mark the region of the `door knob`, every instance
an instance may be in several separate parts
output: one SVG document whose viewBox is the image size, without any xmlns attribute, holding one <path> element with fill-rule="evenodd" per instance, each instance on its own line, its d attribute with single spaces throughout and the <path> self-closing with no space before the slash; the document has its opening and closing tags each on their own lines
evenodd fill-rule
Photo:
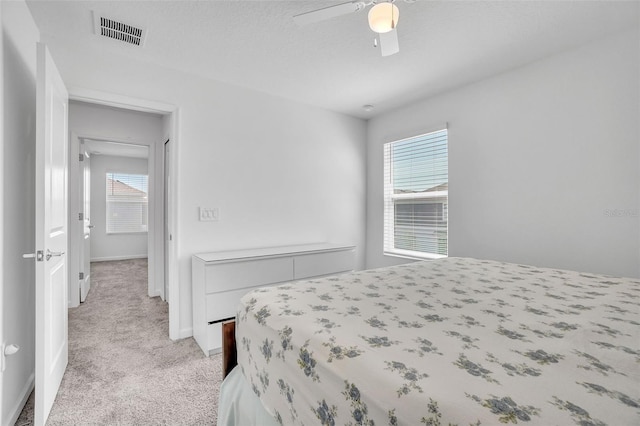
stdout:
<svg viewBox="0 0 640 426">
<path fill-rule="evenodd" d="M 94 227 L 94 225 L 88 225 L 89 230 L 90 229 L 93 229 Z"/>
<path fill-rule="evenodd" d="M 47 261 L 51 259 L 51 257 L 57 256 L 55 257 L 57 257 L 61 256 L 65 254 L 64 252 L 51 252 L 48 248 L 47 250 L 46 259 Z"/>
<path fill-rule="evenodd" d="M 6 357 L 12 355 L 16 353 L 21 349 L 18 345 L 12 344 L 7 345 L 3 344 L 2 349 L 0 355 L 1 362 L 0 363 L 0 371 L 4 372 L 6 368 Z"/>
<path fill-rule="evenodd" d="M 8 355 L 6 356 L 12 355 L 18 352 L 20 348 L 19 346 L 14 344 L 9 344 L 11 345 L 7 345 L 4 349 L 4 355 Z"/>
</svg>

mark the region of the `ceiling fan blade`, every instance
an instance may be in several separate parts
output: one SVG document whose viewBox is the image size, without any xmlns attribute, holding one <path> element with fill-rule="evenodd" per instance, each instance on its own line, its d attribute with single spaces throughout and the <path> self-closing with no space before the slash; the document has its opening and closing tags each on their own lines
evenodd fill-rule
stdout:
<svg viewBox="0 0 640 426">
<path fill-rule="evenodd" d="M 308 12 L 294 16 L 293 18 L 296 23 L 301 26 L 322 21 L 336 17 L 356 12 L 363 9 L 365 7 L 365 3 L 361 1 L 354 1 L 356 2 L 345 3 L 320 9 L 314 11 Z"/>
<path fill-rule="evenodd" d="M 395 28 L 388 32 L 384 33 L 380 33 L 379 36 L 381 51 L 382 56 L 389 56 L 399 52 L 399 44 L 398 40 L 397 29 Z"/>
</svg>

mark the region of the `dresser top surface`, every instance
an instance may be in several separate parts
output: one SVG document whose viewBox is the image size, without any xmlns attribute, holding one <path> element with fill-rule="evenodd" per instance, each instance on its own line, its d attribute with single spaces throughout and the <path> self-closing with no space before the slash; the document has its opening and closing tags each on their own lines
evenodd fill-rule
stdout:
<svg viewBox="0 0 640 426">
<path fill-rule="evenodd" d="M 324 252 L 354 249 L 354 245 L 325 243 L 317 243 L 313 244 L 309 244 L 286 246 L 224 251 L 193 254 L 193 258 L 206 262 L 212 262 L 238 260 L 252 258 L 279 257 L 291 255 L 300 255 Z"/>
</svg>

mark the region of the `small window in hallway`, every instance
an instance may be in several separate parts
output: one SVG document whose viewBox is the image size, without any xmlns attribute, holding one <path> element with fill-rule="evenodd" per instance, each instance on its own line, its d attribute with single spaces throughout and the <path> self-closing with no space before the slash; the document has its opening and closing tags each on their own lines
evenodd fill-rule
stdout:
<svg viewBox="0 0 640 426">
<path fill-rule="evenodd" d="M 148 176 L 146 175 L 119 173 L 108 172 L 106 175 L 106 233 L 130 233 L 147 232 L 148 222 Z"/>
</svg>

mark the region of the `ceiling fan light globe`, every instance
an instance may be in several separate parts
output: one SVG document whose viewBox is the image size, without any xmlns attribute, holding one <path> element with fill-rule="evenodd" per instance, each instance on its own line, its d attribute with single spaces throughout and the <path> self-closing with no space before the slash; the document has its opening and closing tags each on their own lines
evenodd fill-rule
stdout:
<svg viewBox="0 0 640 426">
<path fill-rule="evenodd" d="M 399 16 L 399 9 L 395 4 L 388 2 L 375 4 L 369 11 L 368 14 L 368 19 L 371 30 L 377 33 L 386 33 L 396 28 Z"/>
</svg>

